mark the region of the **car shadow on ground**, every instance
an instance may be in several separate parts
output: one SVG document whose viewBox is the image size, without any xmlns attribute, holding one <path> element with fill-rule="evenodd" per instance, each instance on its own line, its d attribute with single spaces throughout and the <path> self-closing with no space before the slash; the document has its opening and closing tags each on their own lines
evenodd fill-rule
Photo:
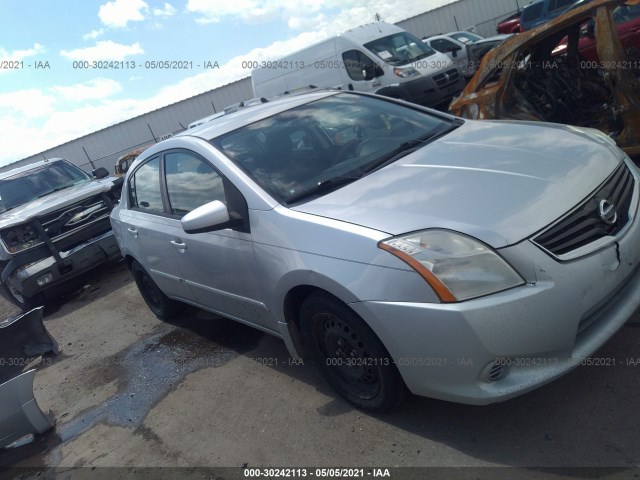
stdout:
<svg viewBox="0 0 640 480">
<path fill-rule="evenodd" d="M 53 291 L 47 293 L 44 311 L 43 313 L 45 318 L 52 316 L 64 308 L 64 314 L 69 313 L 85 306 L 99 297 L 108 295 L 125 284 L 132 283 L 131 288 L 136 288 L 132 275 L 124 273 L 128 268 L 124 259 L 117 259 L 103 264 L 70 280 Z"/>
<path fill-rule="evenodd" d="M 547 469 L 551 467 L 605 467 L 619 469 L 637 467 L 640 463 L 640 451 L 636 448 L 640 440 L 640 433 L 637 428 L 637 400 L 640 395 L 638 376 L 640 369 L 640 330 L 636 324 L 626 326 L 591 358 L 601 359 L 598 365 L 583 365 L 567 375 L 539 389 L 503 403 L 484 406 L 471 406 L 430 399 L 411 395 L 391 413 L 370 415 L 380 421 L 432 441 L 444 444 L 480 460 L 501 465 Z M 244 356 L 308 384 L 333 399 L 317 410 L 317 414 L 330 417 L 342 415 L 355 409 L 331 389 L 314 366 L 293 364 L 284 344 L 281 340 L 230 320 L 218 317 L 211 321 L 204 321 L 209 314 L 203 311 L 197 316 L 184 316 L 172 323 L 209 339 Z M 580 472 L 585 477 L 602 475 L 602 469 L 592 472 Z M 256 348 L 248 348 L 256 341 Z"/>
</svg>

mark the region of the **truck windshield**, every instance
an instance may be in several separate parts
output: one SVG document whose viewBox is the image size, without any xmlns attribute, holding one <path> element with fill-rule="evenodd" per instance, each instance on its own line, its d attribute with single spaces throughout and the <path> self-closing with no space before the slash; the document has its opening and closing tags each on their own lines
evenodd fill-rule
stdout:
<svg viewBox="0 0 640 480">
<path fill-rule="evenodd" d="M 36 199 L 80 183 L 90 181 L 91 177 L 79 168 L 64 161 L 56 161 L 14 175 L 0 180 L 0 214 Z"/>
<path fill-rule="evenodd" d="M 356 94 L 342 93 L 320 99 L 285 111 L 212 139 L 210 143 L 223 152 L 252 178 L 256 183 L 277 200 L 285 204 L 295 203 L 307 198 L 324 194 L 352 182 L 420 148 L 437 137 L 457 127 L 459 121 L 419 109 L 401 105 L 389 100 Z"/>
<path fill-rule="evenodd" d="M 364 44 L 366 48 L 375 54 L 386 63 L 394 66 L 405 65 L 418 60 L 434 55 L 436 51 L 413 35 L 407 32 L 399 33 L 380 38 L 368 43 Z"/>
</svg>

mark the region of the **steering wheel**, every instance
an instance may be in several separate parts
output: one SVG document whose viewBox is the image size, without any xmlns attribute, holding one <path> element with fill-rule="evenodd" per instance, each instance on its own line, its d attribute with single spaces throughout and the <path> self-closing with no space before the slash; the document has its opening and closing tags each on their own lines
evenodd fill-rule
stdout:
<svg viewBox="0 0 640 480">
<path fill-rule="evenodd" d="M 357 150 L 360 143 L 359 139 L 351 139 L 344 144 L 340 146 L 336 154 L 336 160 L 335 164 L 338 164 L 346 160 L 355 156 Z"/>
</svg>

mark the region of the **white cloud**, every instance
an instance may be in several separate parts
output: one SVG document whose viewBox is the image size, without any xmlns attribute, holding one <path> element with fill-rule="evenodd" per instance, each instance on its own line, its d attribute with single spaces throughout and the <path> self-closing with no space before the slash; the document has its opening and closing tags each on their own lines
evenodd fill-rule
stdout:
<svg viewBox="0 0 640 480">
<path fill-rule="evenodd" d="M 405 0 L 401 2 L 390 2 L 386 0 L 298 0 L 294 2 L 290 0 L 238 0 L 222 3 L 217 0 L 188 0 L 187 5 L 188 11 L 197 15 L 196 19 L 197 23 L 216 23 L 228 17 L 235 18 L 247 23 L 258 23 L 280 18 L 292 28 L 297 28 L 303 24 L 311 25 L 312 29 L 316 30 L 317 26 L 310 21 L 303 21 L 322 11 L 328 16 L 328 12 L 332 10 L 339 10 L 338 18 L 350 18 L 349 27 L 373 22 L 376 13 L 380 14 L 381 18 L 386 21 L 392 23 L 402 20 L 423 12 L 427 9 L 433 9 L 452 2 L 456 0 Z"/>
<path fill-rule="evenodd" d="M 167 3 L 165 3 L 162 9 L 157 8 L 153 9 L 153 15 L 163 17 L 169 17 L 174 15 L 177 11 L 171 4 Z"/>
<path fill-rule="evenodd" d="M 122 85 L 118 82 L 114 80 L 106 78 L 96 78 L 86 82 L 69 86 L 57 86 L 51 87 L 51 91 L 61 96 L 67 100 L 73 102 L 80 102 L 90 100 L 101 99 L 109 97 L 122 91 Z"/>
<path fill-rule="evenodd" d="M 83 34 L 83 39 L 86 40 L 93 40 L 101 36 L 105 33 L 105 29 L 97 29 L 99 30 L 94 30 L 84 35 Z"/>
<path fill-rule="evenodd" d="M 88 61 L 105 60 L 121 61 L 130 56 L 144 54 L 144 50 L 138 42 L 130 45 L 121 44 L 108 40 L 110 41 L 98 41 L 95 46 L 68 51 L 62 50 L 60 55 L 71 60 L 84 60 Z"/>
<path fill-rule="evenodd" d="M 46 118 L 54 113 L 55 98 L 38 89 L 26 89 L 7 93 L 0 93 L 0 118 L 16 121 L 28 119 Z M 3 130 L 3 136 L 7 134 Z M 10 135 L 5 138 L 12 138 Z"/>
<path fill-rule="evenodd" d="M 44 47 L 40 43 L 35 43 L 33 47 L 29 49 L 23 50 L 17 50 L 10 52 L 0 48 L 0 60 L 5 61 L 19 61 L 24 59 L 28 57 L 34 56 L 45 51 Z"/>
<path fill-rule="evenodd" d="M 143 12 L 147 12 L 149 8 L 148 4 L 143 0 L 112 0 L 100 6 L 98 15 L 103 24 L 110 27 L 125 27 L 128 22 L 137 21 L 141 21 L 145 19 Z"/>
<path fill-rule="evenodd" d="M 310 31 L 322 24 L 326 21 L 326 16 L 323 14 L 319 14 L 313 17 L 303 16 L 293 16 L 288 19 L 288 27 L 293 30 Z"/>
</svg>

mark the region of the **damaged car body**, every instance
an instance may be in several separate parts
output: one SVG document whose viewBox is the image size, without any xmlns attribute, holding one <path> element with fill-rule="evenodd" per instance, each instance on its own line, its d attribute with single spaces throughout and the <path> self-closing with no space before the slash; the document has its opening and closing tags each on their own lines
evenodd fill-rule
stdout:
<svg viewBox="0 0 640 480">
<path fill-rule="evenodd" d="M 42 304 L 46 292 L 110 259 L 118 258 L 120 253 L 109 224 L 109 213 L 119 201 L 123 178 L 108 177 L 108 171 L 104 168 L 95 169 L 93 178 L 78 167 L 63 159 L 51 159 L 20 167 L 0 174 L 0 294 L 25 311 Z"/>
<path fill-rule="evenodd" d="M 458 99 L 451 103 L 450 111 L 459 116 L 472 119 L 506 119 L 544 121 L 596 128 L 611 136 L 628 155 L 640 155 L 640 59 L 638 29 L 626 31 L 621 25 L 634 25 L 628 21 L 639 14 L 639 0 L 595 0 L 546 24 L 511 39 L 484 58 L 480 68 Z"/>
<path fill-rule="evenodd" d="M 24 368 L 41 355 L 51 353 L 55 355 L 59 353 L 58 343 L 49 333 L 43 323 L 42 308 L 40 307 L 20 315 L 0 321 L 0 406 L 0 449 L 8 446 L 25 435 L 43 433 L 54 426 L 52 414 L 42 412 L 33 396 L 33 383 L 36 370 L 32 369 L 21 373 Z"/>
</svg>

